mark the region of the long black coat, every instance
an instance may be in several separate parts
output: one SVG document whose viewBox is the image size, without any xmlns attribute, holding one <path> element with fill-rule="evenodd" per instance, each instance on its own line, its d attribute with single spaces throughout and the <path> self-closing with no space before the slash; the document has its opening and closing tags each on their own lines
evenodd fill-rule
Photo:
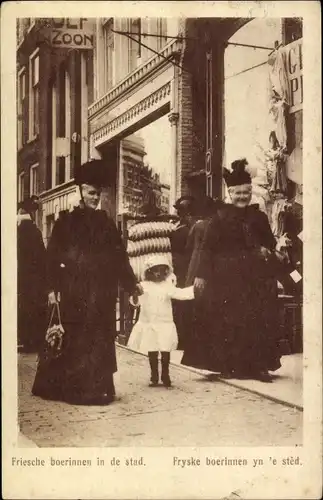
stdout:
<svg viewBox="0 0 323 500">
<path fill-rule="evenodd" d="M 114 393 L 112 374 L 117 370 L 115 349 L 116 323 L 116 308 L 117 288 L 119 282 L 129 294 L 134 291 L 136 280 L 120 236 L 114 223 L 104 211 L 78 208 L 72 212 L 64 215 L 56 222 L 47 250 L 48 268 L 48 288 L 60 293 L 61 299 L 60 306 L 63 326 L 65 330 L 65 342 L 62 356 L 57 360 L 53 360 L 52 366 L 44 366 L 40 363 L 33 390 L 34 394 L 53 399 L 62 399 L 66 401 L 77 401 Z"/>
<path fill-rule="evenodd" d="M 21 221 L 17 228 L 17 280 L 18 302 L 18 342 L 24 345 L 25 349 L 31 349 L 36 350 L 39 348 L 44 332 L 46 321 L 46 313 L 47 299 L 45 269 L 45 248 L 40 230 L 36 226 L 31 219 L 26 219 Z"/>
<path fill-rule="evenodd" d="M 243 209 L 225 204 L 212 219 L 207 229 L 201 255 L 197 276 L 206 280 L 207 284 L 204 295 L 200 300 L 203 309 L 204 324 L 200 331 L 204 332 L 199 347 L 199 357 L 194 360 L 194 346 L 191 346 L 192 358 L 185 363 L 214 371 L 234 370 L 248 372 L 263 370 L 277 370 L 280 366 L 280 356 L 278 346 L 278 313 L 277 290 L 277 264 L 274 255 L 267 262 L 259 253 L 260 245 L 274 251 L 276 243 L 266 215 L 253 204 Z M 204 352 L 201 356 L 201 344 Z"/>
<path fill-rule="evenodd" d="M 185 287 L 185 283 L 189 262 L 189 256 L 186 249 L 187 241 L 190 229 L 189 225 L 181 222 L 171 234 L 170 237 L 171 249 L 174 273 L 177 279 L 177 286 L 181 288 Z M 179 340 L 178 345 L 178 349 L 183 349 L 185 345 L 185 339 L 187 338 L 187 334 L 191 327 L 191 313 L 190 315 L 191 306 L 190 301 L 172 301 L 172 305 L 174 321 L 176 326 Z"/>
</svg>

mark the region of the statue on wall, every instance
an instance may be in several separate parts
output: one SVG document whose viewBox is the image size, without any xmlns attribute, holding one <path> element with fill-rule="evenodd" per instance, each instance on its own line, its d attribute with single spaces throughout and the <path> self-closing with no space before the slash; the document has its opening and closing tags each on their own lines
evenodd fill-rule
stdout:
<svg viewBox="0 0 323 500">
<path fill-rule="evenodd" d="M 285 150 L 283 146 L 281 146 L 277 138 L 275 131 L 271 131 L 269 137 L 269 148 L 266 150 L 264 150 L 266 170 L 267 172 L 267 179 L 270 193 L 274 194 L 278 193 L 287 194 L 287 186 L 286 163 L 287 155 L 285 154 Z"/>
</svg>

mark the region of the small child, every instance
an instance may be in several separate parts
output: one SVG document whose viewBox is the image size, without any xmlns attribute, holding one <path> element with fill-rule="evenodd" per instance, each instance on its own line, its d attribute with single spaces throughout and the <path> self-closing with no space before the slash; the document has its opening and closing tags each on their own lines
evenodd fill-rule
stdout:
<svg viewBox="0 0 323 500">
<path fill-rule="evenodd" d="M 148 354 L 151 371 L 151 381 L 150 386 L 157 386 L 159 381 L 158 360 L 158 355 L 161 351 L 161 368 L 162 366 L 161 378 L 162 382 L 165 387 L 171 387 L 171 382 L 169 374 L 170 351 L 177 349 L 178 338 L 175 324 L 173 320 L 172 305 L 171 300 L 194 300 L 194 294 L 193 286 L 182 289 L 175 287 L 175 277 L 171 273 L 170 265 L 165 257 L 156 255 L 148 259 L 145 266 L 144 280 L 141 284 L 144 293 L 139 297 L 134 296 L 132 302 L 133 306 L 140 306 L 140 314 L 138 322 L 134 326 L 128 342 L 128 346 L 133 349 Z"/>
</svg>

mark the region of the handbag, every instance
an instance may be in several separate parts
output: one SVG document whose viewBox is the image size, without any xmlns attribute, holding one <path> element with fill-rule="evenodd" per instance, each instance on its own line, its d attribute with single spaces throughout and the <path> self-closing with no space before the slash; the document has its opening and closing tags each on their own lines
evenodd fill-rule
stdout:
<svg viewBox="0 0 323 500">
<path fill-rule="evenodd" d="M 61 356 L 62 352 L 63 352 L 64 336 L 65 331 L 62 325 L 61 318 L 59 303 L 57 301 L 53 306 L 51 313 L 49 322 L 45 338 L 44 357 L 47 359 L 55 359 Z M 54 318 L 55 312 L 57 312 L 58 324 L 54 323 Z"/>
</svg>

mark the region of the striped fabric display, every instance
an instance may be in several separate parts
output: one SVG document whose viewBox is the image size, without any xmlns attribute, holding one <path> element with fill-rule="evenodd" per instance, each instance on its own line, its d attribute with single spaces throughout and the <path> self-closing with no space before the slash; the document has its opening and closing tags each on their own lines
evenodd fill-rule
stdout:
<svg viewBox="0 0 323 500">
<path fill-rule="evenodd" d="M 153 255 L 164 255 L 167 259 L 171 268 L 172 268 L 172 261 L 170 241 L 170 234 L 175 229 L 175 225 L 171 222 L 159 221 L 147 221 L 134 224 L 128 231 L 128 241 L 127 250 L 130 260 L 131 265 L 138 280 L 143 280 L 144 265 L 148 256 Z"/>
</svg>

